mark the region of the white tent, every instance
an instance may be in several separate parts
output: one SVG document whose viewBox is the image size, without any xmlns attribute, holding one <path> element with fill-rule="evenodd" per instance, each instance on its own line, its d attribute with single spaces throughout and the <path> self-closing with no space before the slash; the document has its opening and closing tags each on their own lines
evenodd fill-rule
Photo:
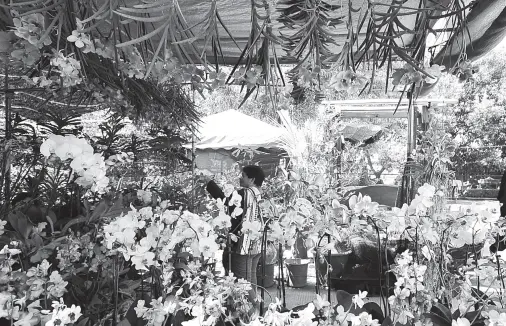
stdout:
<svg viewBox="0 0 506 326">
<path fill-rule="evenodd" d="M 280 140 L 285 132 L 284 128 L 274 126 L 234 110 L 228 110 L 223 112 L 211 115 L 203 118 L 197 134 L 198 140 L 195 144 L 195 149 L 246 149 L 271 148 L 280 147 Z"/>
<path fill-rule="evenodd" d="M 261 165 L 267 175 L 271 175 L 275 172 L 279 162 L 286 154 L 281 147 L 281 140 L 287 129 L 269 124 L 235 110 L 229 110 L 203 118 L 196 135 L 197 139 L 194 145 L 196 157 L 195 164 L 198 169 L 214 174 L 227 172 L 234 168 L 234 164 L 256 164 Z M 191 144 L 185 146 L 191 149 Z"/>
</svg>

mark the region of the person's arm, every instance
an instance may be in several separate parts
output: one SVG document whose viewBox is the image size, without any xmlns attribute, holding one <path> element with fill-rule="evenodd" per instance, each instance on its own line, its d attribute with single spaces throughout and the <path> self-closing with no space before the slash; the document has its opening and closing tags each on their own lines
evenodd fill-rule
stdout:
<svg viewBox="0 0 506 326">
<path fill-rule="evenodd" d="M 219 199 L 217 198 L 224 199 L 225 197 L 225 195 L 221 189 L 216 183 L 216 182 L 212 180 L 207 183 L 206 189 L 211 196 L 215 199 Z"/>
</svg>

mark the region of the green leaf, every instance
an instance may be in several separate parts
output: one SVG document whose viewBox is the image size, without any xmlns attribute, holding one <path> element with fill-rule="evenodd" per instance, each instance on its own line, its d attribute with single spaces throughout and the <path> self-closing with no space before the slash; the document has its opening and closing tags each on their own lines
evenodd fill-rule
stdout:
<svg viewBox="0 0 506 326">
<path fill-rule="evenodd" d="M 407 70 L 403 69 L 395 69 L 395 70 L 391 75 L 392 80 L 392 84 L 396 86 L 400 84 L 400 81 L 402 78 L 407 72 Z"/>
<path fill-rule="evenodd" d="M 26 240 L 28 237 L 33 227 L 29 221 L 26 215 L 20 212 L 15 212 L 17 213 L 11 213 L 8 215 L 8 219 L 10 224 L 21 237 Z"/>
<path fill-rule="evenodd" d="M 62 229 L 62 234 L 65 234 L 70 227 L 76 224 L 82 223 L 86 223 L 88 220 L 87 218 L 81 215 L 78 215 L 80 216 L 71 220 L 67 223 L 65 225 Z"/>
<path fill-rule="evenodd" d="M 383 323 L 385 319 L 383 312 L 381 308 L 377 303 L 373 302 L 366 302 L 362 308 L 363 310 L 371 315 L 373 319 L 377 319 L 379 323 Z"/>
<path fill-rule="evenodd" d="M 138 318 L 134 308 L 137 307 L 138 301 L 140 300 L 135 300 L 130 307 L 125 317 L 120 323 L 120 325 L 125 326 L 143 326 L 147 324 L 147 321 L 143 320 L 142 318 Z M 144 294 L 142 299 L 145 301 L 147 307 L 152 299 L 146 294 Z"/>
<path fill-rule="evenodd" d="M 86 317 L 82 319 L 75 325 L 78 326 L 86 326 L 89 320 L 89 317 Z"/>
<path fill-rule="evenodd" d="M 434 303 L 430 311 L 430 313 L 435 314 L 443 318 L 449 322 L 451 324 L 452 316 L 450 309 L 440 303 L 436 302 L 437 303 Z"/>
<path fill-rule="evenodd" d="M 352 295 L 345 291 L 341 290 L 337 290 L 336 293 L 336 298 L 339 305 L 343 306 L 344 310 L 347 311 L 351 308 L 352 304 Z"/>
<path fill-rule="evenodd" d="M 147 78 L 151 72 L 157 61 L 157 60 L 159 53 L 166 41 L 168 32 L 168 29 L 166 28 L 160 40 L 157 48 L 154 54 L 153 53 L 152 61 L 146 71 L 145 76 L 144 78 L 147 79 Z"/>
<path fill-rule="evenodd" d="M 128 19 L 130 19 L 136 22 L 151 23 L 161 22 L 164 21 L 168 22 L 169 20 L 169 15 L 158 16 L 154 17 L 144 17 L 134 16 L 118 11 L 113 11 L 118 15 Z M 166 24 L 162 25 L 163 26 Z"/>
<path fill-rule="evenodd" d="M 53 242 L 42 248 L 36 251 L 34 255 L 30 257 L 30 262 L 32 263 L 36 263 L 40 262 L 45 259 L 48 259 L 51 255 L 60 242 L 58 241 L 53 241 Z"/>
<path fill-rule="evenodd" d="M 387 316 L 382 323 L 381 326 L 392 326 L 393 324 L 392 319 L 391 321 L 390 317 Z"/>
<path fill-rule="evenodd" d="M 163 30 L 166 29 L 169 24 L 170 20 L 166 20 L 168 21 L 162 25 L 151 32 L 142 36 L 138 38 L 127 41 L 116 45 L 118 47 L 125 47 L 125 46 L 137 44 L 145 41 L 156 35 Z"/>
<path fill-rule="evenodd" d="M 89 218 L 87 222 L 90 223 L 95 221 L 100 217 L 102 216 L 109 210 L 110 206 L 107 200 L 105 199 L 103 199 L 96 207 L 93 212 Z"/>
<path fill-rule="evenodd" d="M 438 315 L 431 313 L 427 313 L 429 314 L 424 314 L 424 318 L 425 317 L 431 320 L 434 326 L 450 326 L 452 325 L 451 321 L 448 321 L 444 318 Z"/>
<path fill-rule="evenodd" d="M 37 249 L 41 248 L 44 244 L 43 240 L 39 234 L 33 234 L 32 238 L 35 246 Z"/>
<path fill-rule="evenodd" d="M 160 13 L 169 10 L 174 6 L 171 2 L 167 2 L 167 3 L 160 6 L 147 8 L 140 8 L 136 6 L 134 8 L 122 7 L 118 8 L 119 10 L 124 11 L 135 14 L 141 15 L 145 14 Z"/>
<path fill-rule="evenodd" d="M 470 321 L 475 321 L 471 324 L 475 326 L 480 326 L 484 325 L 484 319 L 481 315 L 481 311 L 480 310 L 478 311 L 474 311 L 466 313 L 464 317 Z"/>
</svg>

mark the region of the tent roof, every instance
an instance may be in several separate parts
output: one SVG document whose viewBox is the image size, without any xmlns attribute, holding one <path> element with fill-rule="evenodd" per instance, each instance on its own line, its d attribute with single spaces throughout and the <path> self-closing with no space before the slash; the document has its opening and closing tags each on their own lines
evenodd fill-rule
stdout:
<svg viewBox="0 0 506 326">
<path fill-rule="evenodd" d="M 355 143 L 362 143 L 368 140 L 377 136 L 382 130 L 381 126 L 373 125 L 347 125 L 341 132 L 344 138 L 345 139 Z"/>
<path fill-rule="evenodd" d="M 197 134 L 200 140 L 195 145 L 195 149 L 230 149 L 234 148 L 247 149 L 267 148 L 280 147 L 280 139 L 285 132 L 284 128 L 276 127 L 252 117 L 239 112 L 235 110 L 228 110 L 223 112 L 211 115 L 203 118 Z"/>
</svg>

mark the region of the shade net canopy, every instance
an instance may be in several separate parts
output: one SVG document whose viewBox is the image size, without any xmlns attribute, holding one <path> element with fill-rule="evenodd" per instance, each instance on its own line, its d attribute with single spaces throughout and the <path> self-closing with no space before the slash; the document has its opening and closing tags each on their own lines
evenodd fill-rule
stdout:
<svg viewBox="0 0 506 326">
<path fill-rule="evenodd" d="M 226 111 L 208 116 L 202 119 L 202 123 L 198 129 L 197 136 L 200 139 L 194 145 L 196 149 L 247 149 L 270 148 L 279 148 L 281 145 L 281 140 L 286 131 L 284 128 L 274 126 L 262 121 L 234 110 L 228 110 Z"/>
<path fill-rule="evenodd" d="M 248 45 L 248 40 L 252 31 L 252 0 L 216 0 L 216 10 L 222 20 L 217 22 L 218 30 L 216 37 L 219 41 L 220 49 L 213 49 L 212 42 L 205 40 L 207 25 L 203 22 L 212 9 L 210 1 L 194 0 L 180 1 L 179 6 L 191 34 L 173 33 L 172 37 L 179 41 L 178 46 L 185 49 L 182 54 L 186 61 L 192 63 L 205 62 L 211 64 L 215 63 L 233 65 L 241 61 L 241 54 Z M 362 0 L 343 1 L 339 0 L 326 0 L 329 5 L 339 6 L 338 8 L 329 12 L 328 15 L 333 18 L 341 18 L 338 24 L 328 27 L 329 32 L 333 33 L 333 43 L 328 44 L 328 49 L 335 54 L 339 54 L 342 50 L 345 43 L 349 38 L 348 26 L 358 26 L 362 20 L 367 9 L 367 2 Z M 278 38 L 282 35 L 290 36 L 297 32 L 301 26 L 288 26 L 279 21 L 280 13 L 289 6 L 280 1 L 273 6 L 269 6 L 269 12 L 271 21 L 270 25 L 275 41 L 274 50 L 280 62 L 286 64 L 298 64 L 298 60 L 288 55 Z M 397 18 L 402 25 L 411 30 L 416 30 L 416 16 L 410 8 L 419 8 L 420 0 L 406 0 L 402 5 Z M 131 24 L 130 33 L 130 38 L 141 37 L 162 26 L 166 21 L 152 23 L 147 30 L 138 28 L 135 24 Z M 378 15 L 385 14 L 391 8 L 392 0 L 376 0 L 375 11 Z M 266 22 L 263 18 L 268 16 L 266 9 L 259 0 L 259 5 L 255 6 L 257 13 L 262 16 L 256 20 L 261 27 Z M 362 42 L 367 31 L 367 19 L 363 27 L 354 37 L 358 38 L 358 43 Z M 402 44 L 410 44 L 413 38 L 412 34 L 407 33 L 396 40 Z M 124 8 L 131 8 L 138 4 L 138 0 L 126 0 Z M 150 37 L 157 44 L 163 33 Z M 261 42 L 257 42 L 250 50 L 253 52 L 260 47 Z M 260 35 L 259 40 L 263 39 L 265 35 Z M 199 53 L 201 58 L 197 57 L 195 53 Z M 222 52 L 223 56 L 215 54 Z"/>
<path fill-rule="evenodd" d="M 211 7 L 211 1 L 193 0 L 179 1 L 179 8 L 189 29 L 186 34 L 175 32 L 168 38 L 176 38 L 179 46 L 186 49 L 183 54 L 186 60 L 193 63 L 202 62 L 208 63 L 235 64 L 240 60 L 242 52 L 247 46 L 252 30 L 252 0 L 217 0 L 215 8 Z M 468 22 L 462 30 L 453 35 L 453 42 L 445 47 L 437 49 L 435 62 L 450 64 L 462 50 L 472 44 L 466 51 L 470 56 L 481 55 L 499 42 L 505 36 L 506 0 L 478 0 L 468 12 Z M 340 23 L 329 27 L 329 32 L 334 34 L 333 43 L 327 46 L 332 53 L 339 54 L 350 35 L 348 28 L 353 25 L 354 38 L 358 39 L 358 45 L 362 42 L 367 32 L 367 25 L 369 18 L 363 20 L 367 12 L 367 2 L 362 0 L 327 0 L 328 4 L 338 7 L 327 14 L 333 18 L 341 18 Z M 375 20 L 382 16 L 386 21 L 397 2 L 400 9 L 394 17 L 403 29 L 413 31 L 417 29 L 416 20 L 419 15 L 416 9 L 424 5 L 418 0 L 408 0 L 400 2 L 396 0 L 376 0 L 373 8 Z M 270 15 L 272 35 L 276 38 L 282 35 L 294 35 L 300 26 L 287 26 L 279 20 L 281 12 L 289 7 L 285 2 L 279 1 L 267 9 L 262 5 L 255 5 L 256 11 L 260 16 L 256 19 L 259 26 L 265 24 L 264 18 Z M 213 49 L 212 42 L 205 39 L 209 27 L 206 18 L 214 10 L 219 13 L 218 30 L 215 38 L 219 40 L 220 49 Z M 134 24 L 130 24 L 130 38 L 142 37 L 163 25 L 166 21 L 159 21 L 140 28 Z M 275 50 L 282 63 L 299 63 L 296 59 L 287 55 L 280 42 L 276 42 Z M 413 42 L 413 34 L 407 32 L 394 40 L 399 44 L 403 44 L 407 47 Z M 137 0 L 125 0 L 123 8 L 133 8 L 140 2 Z M 433 7 L 439 4 L 442 8 L 451 1 L 429 2 L 428 6 Z M 436 10 L 430 25 L 434 26 L 438 22 L 446 19 L 439 18 Z M 156 35 L 150 35 L 155 44 L 163 35 L 161 31 Z M 431 33 L 444 34 L 445 30 L 431 30 Z M 452 29 L 451 23 L 444 23 L 444 29 Z M 258 41 L 255 47 L 259 47 Z M 216 54 L 221 52 L 223 56 Z M 195 56 L 198 52 L 200 57 Z"/>
</svg>

